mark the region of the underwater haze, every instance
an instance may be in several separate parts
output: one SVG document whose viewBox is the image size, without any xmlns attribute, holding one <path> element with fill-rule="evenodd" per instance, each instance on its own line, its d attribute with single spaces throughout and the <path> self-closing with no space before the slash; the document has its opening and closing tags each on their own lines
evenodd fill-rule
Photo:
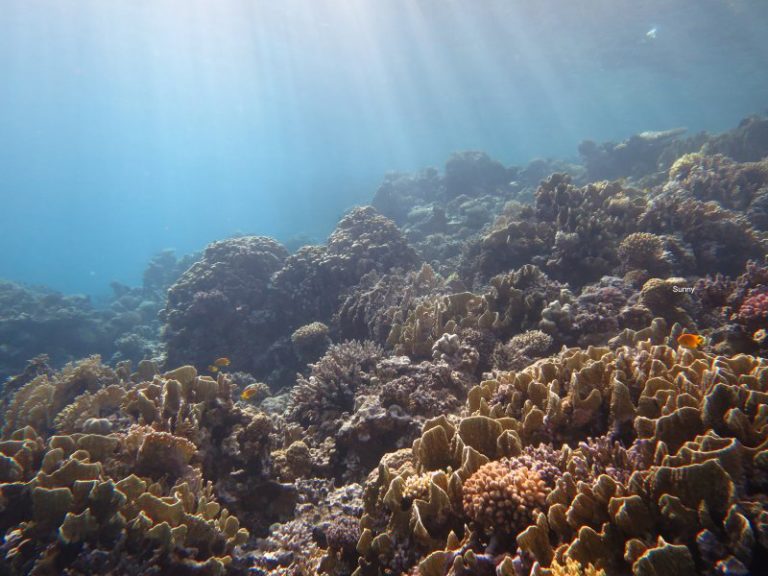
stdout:
<svg viewBox="0 0 768 576">
<path fill-rule="evenodd" d="M 768 570 L 768 0 L 0 0 L 0 576 L 758 576 Z"/>
<path fill-rule="evenodd" d="M 764 111 L 768 97 L 768 4 L 762 0 L 481 0 L 285 0 L 277 1 L 133 0 L 4 0 L 0 9 L 0 277 L 69 292 L 104 294 L 113 279 L 135 286 L 150 256 L 169 247 L 181 254 L 197 251 L 214 239 L 241 233 L 270 235 L 284 241 L 300 235 L 323 241 L 345 209 L 368 202 L 385 173 L 441 166 L 452 152 L 477 148 L 506 163 L 522 164 L 536 157 L 575 157 L 580 140 L 620 140 L 640 131 L 686 127 L 690 131 L 720 131 L 735 125 L 743 116 Z"/>
</svg>

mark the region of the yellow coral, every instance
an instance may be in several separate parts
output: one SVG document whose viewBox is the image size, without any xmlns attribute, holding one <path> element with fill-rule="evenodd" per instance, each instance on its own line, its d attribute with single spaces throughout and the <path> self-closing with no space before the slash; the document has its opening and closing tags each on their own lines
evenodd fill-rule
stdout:
<svg viewBox="0 0 768 576">
<path fill-rule="evenodd" d="M 577 561 L 569 557 L 566 560 L 565 566 L 555 561 L 550 568 L 551 576 L 607 576 L 604 570 L 595 568 L 592 564 L 583 565 Z"/>
</svg>

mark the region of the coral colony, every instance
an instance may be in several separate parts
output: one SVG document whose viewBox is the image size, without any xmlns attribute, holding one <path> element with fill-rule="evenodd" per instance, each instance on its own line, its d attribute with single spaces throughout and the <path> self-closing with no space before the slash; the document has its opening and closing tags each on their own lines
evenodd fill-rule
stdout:
<svg viewBox="0 0 768 576">
<path fill-rule="evenodd" d="M 207 575 L 638 576 L 763 574 L 768 564 L 768 279 L 768 119 L 753 116 L 728 133 L 687 138 L 679 131 L 639 134 L 622 143 L 582 143 L 583 165 L 540 160 L 523 167 L 506 167 L 479 152 L 456 154 L 443 170 L 387 176 L 369 206 L 348 211 L 325 243 L 289 251 L 271 238 L 250 236 L 221 240 L 185 260 L 164 252 L 149 264 L 141 289 L 115 285 L 111 305 L 98 309 L 85 299 L 0 283 L 1 403 L 0 482 L 1 575 Z"/>
</svg>

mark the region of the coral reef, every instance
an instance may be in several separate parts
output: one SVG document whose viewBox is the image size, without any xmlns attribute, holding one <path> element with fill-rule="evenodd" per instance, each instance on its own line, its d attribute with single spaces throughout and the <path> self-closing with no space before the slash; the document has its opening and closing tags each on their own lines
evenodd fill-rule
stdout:
<svg viewBox="0 0 768 576">
<path fill-rule="evenodd" d="M 676 157 L 688 151 L 699 150 L 704 140 L 704 135 L 688 139 L 680 138 L 686 131 L 683 127 L 659 132 L 643 132 L 632 136 L 620 143 L 608 142 L 598 144 L 589 140 L 581 142 L 578 148 L 590 180 L 615 179 L 629 177 L 637 179 L 665 171 L 669 166 L 667 162 L 670 156 Z"/>
<path fill-rule="evenodd" d="M 0 382 L 23 370 L 28 360 L 41 354 L 46 354 L 52 366 L 59 367 L 87 356 L 97 354 L 113 363 L 121 361 L 139 362 L 144 359 L 158 358 L 162 353 L 160 338 L 161 325 L 157 317 L 159 310 L 164 306 L 167 288 L 190 263 L 191 257 L 177 259 L 172 251 L 164 251 L 152 258 L 145 269 L 142 287 L 133 288 L 112 282 L 112 296 L 104 305 L 95 305 L 89 297 L 78 295 L 65 295 L 43 288 L 23 286 L 10 282 L 0 281 Z"/>
<path fill-rule="evenodd" d="M 768 398 L 764 389 L 765 360 L 743 355 L 729 358 L 642 342 L 615 348 L 570 349 L 516 373 L 503 373 L 471 390 L 462 418 L 449 420 L 444 415 L 428 422 L 403 464 L 393 466 L 384 461 L 368 481 L 359 550 L 361 555 L 359 575 L 375 570 L 406 570 L 418 564 L 421 574 L 460 574 L 474 563 L 489 561 L 505 574 L 517 574 L 518 567 L 544 574 L 589 571 L 644 574 L 674 561 L 691 573 L 716 573 L 725 565 L 744 571 L 766 551 L 760 540 L 764 511 L 759 503 L 764 484 L 761 464 L 767 440 L 760 413 Z M 428 483 L 412 496 L 415 476 Z M 409 555 L 403 556 L 397 549 L 408 545 Z M 561 448 L 536 447 L 541 441 Z M 614 444 L 605 434 L 622 439 Z"/>
<path fill-rule="evenodd" d="M 440 171 L 388 175 L 369 206 L 346 213 L 323 245 L 297 240 L 292 253 L 269 237 L 243 236 L 211 243 L 201 254 L 183 260 L 166 251 L 151 260 L 139 289 L 116 284 L 107 308 L 96 308 L 86 299 L 0 283 L 0 376 L 8 376 L 0 390 L 0 574 L 136 574 L 268 575 L 575 576 L 758 573 L 768 557 L 768 264 L 768 177 L 764 119 L 755 116 L 728 134 L 683 136 L 680 130 L 636 135 L 621 143 L 582 144 L 583 167 L 544 159 L 508 167 L 480 152 L 458 153 Z"/>
<path fill-rule="evenodd" d="M 298 319 L 314 318 L 320 321 L 329 320 L 335 311 L 344 292 L 356 285 L 365 274 L 373 271 L 384 273 L 394 268 L 409 269 L 415 266 L 418 260 L 414 250 L 410 248 L 397 227 L 391 220 L 380 215 L 371 207 L 355 208 L 342 218 L 328 240 L 327 246 L 303 248 L 287 259 L 284 266 L 275 275 L 274 281 L 276 297 L 288 314 L 289 321 L 303 323 Z"/>
<path fill-rule="evenodd" d="M 2 438 L 3 469 L 0 487 L 4 536 L 2 550 L 5 567 L 13 573 L 91 573 L 96 566 L 100 573 L 140 574 L 160 570 L 182 573 L 216 574 L 237 573 L 231 556 L 237 546 L 244 544 L 249 536 L 236 517 L 221 506 L 210 478 L 216 476 L 208 462 L 212 457 L 211 432 L 210 413 L 223 410 L 231 419 L 238 417 L 233 405 L 223 406 L 219 402 L 228 398 L 229 386 L 223 376 L 218 382 L 199 375 L 189 366 L 144 382 L 124 381 L 95 357 L 51 374 L 42 374 L 17 390 L 4 413 Z"/>
<path fill-rule="evenodd" d="M 203 367 L 213 362 L 216 358 L 226 356 L 232 360 L 232 369 L 259 373 L 260 364 L 266 361 L 263 357 L 272 342 L 270 327 L 277 321 L 267 305 L 271 275 L 279 269 L 288 255 L 287 251 L 273 240 L 262 237 L 243 237 L 215 242 L 206 248 L 201 259 L 189 268 L 168 291 L 168 301 L 162 315 L 166 323 L 164 334 L 167 348 L 167 360 L 170 366 L 191 363 Z"/>
</svg>

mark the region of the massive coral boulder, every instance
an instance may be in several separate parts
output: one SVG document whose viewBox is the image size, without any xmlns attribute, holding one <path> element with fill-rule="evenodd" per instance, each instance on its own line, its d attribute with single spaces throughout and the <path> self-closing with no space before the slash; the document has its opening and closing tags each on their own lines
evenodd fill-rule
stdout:
<svg viewBox="0 0 768 576">
<path fill-rule="evenodd" d="M 443 191 L 443 185 L 442 180 L 435 169 L 428 169 L 414 175 L 404 174 L 388 174 L 377 190 L 371 204 L 383 215 L 394 220 L 399 225 L 405 224 L 408 220 L 409 213 L 415 206 L 423 205 L 436 200 Z"/>
<path fill-rule="evenodd" d="M 553 174 L 536 189 L 535 207 L 524 207 L 516 213 L 503 215 L 478 239 L 467 245 L 462 264 L 462 274 L 468 282 L 484 281 L 494 275 L 507 271 L 512 267 L 533 263 L 540 266 L 555 279 L 577 286 L 599 280 L 602 275 L 610 273 L 619 264 L 618 247 L 623 237 L 637 230 L 636 220 L 645 205 L 641 191 L 623 187 L 618 183 L 600 182 L 581 187 L 574 185 L 567 174 Z"/>
<path fill-rule="evenodd" d="M 394 268 L 406 270 L 414 268 L 418 262 L 417 254 L 408 244 L 394 222 L 378 213 L 371 207 L 354 208 L 339 223 L 329 238 L 326 246 L 305 247 L 289 257 L 274 278 L 274 295 L 275 305 L 284 312 L 288 325 L 295 329 L 310 320 L 328 322 L 341 303 L 342 296 L 361 281 L 364 275 L 371 272 L 384 273 Z"/>
<path fill-rule="evenodd" d="M 214 242 L 207 247 L 201 259 L 189 268 L 168 291 L 168 301 L 163 314 L 166 324 L 164 336 L 167 346 L 167 360 L 169 365 L 192 364 L 203 367 L 223 356 L 229 357 L 235 370 L 258 372 L 269 361 L 264 357 L 273 339 L 272 329 L 278 317 L 268 306 L 270 278 L 282 265 L 288 253 L 280 244 L 268 238 L 250 236 Z"/>
<path fill-rule="evenodd" d="M 677 155 L 700 148 L 703 136 L 687 140 L 680 138 L 687 130 L 679 128 L 664 131 L 650 132 L 643 132 L 632 136 L 620 143 L 612 142 L 596 143 L 588 139 L 580 143 L 579 152 L 584 162 L 590 180 L 613 179 L 628 177 L 638 179 L 655 174 L 664 169 L 665 160 L 672 154 Z"/>
<path fill-rule="evenodd" d="M 757 161 L 768 156 L 768 117 L 755 115 L 743 119 L 737 128 L 716 136 L 710 137 L 702 148 L 702 152 L 710 154 L 723 154 L 740 162 L 752 162 Z"/>
<path fill-rule="evenodd" d="M 490 158 L 486 153 L 475 151 L 468 151 L 452 155 L 445 167 L 445 185 L 447 197 L 452 198 L 460 195 L 475 196 L 490 193 L 496 193 L 497 189 L 505 187 L 510 182 L 510 175 L 505 167 L 499 162 Z"/>
</svg>

